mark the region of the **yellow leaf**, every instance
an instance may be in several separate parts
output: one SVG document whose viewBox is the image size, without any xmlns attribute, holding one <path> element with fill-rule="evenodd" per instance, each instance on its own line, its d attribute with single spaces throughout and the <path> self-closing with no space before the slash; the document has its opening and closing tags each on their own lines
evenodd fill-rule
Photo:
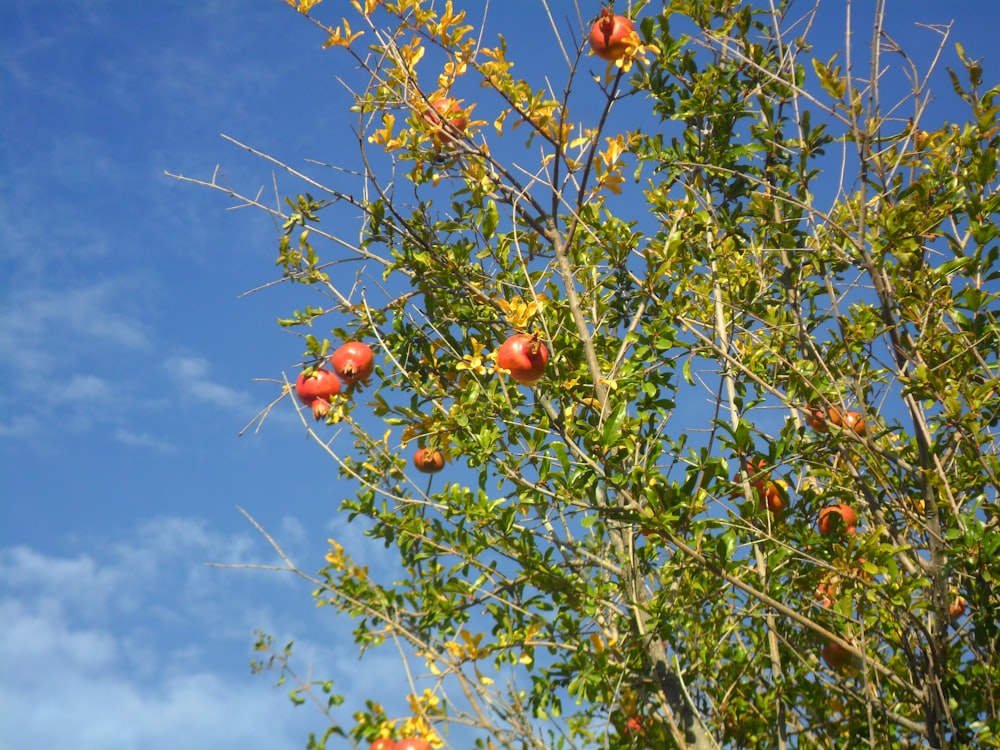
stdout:
<svg viewBox="0 0 1000 750">
<path fill-rule="evenodd" d="M 475 670 L 476 676 L 481 685 L 488 686 L 494 684 L 495 680 L 491 678 L 484 675 L 476 668 Z"/>
<path fill-rule="evenodd" d="M 319 4 L 322 0 L 286 0 L 287 4 L 294 8 L 296 10 L 304 15 L 308 15 L 311 8 Z"/>
<path fill-rule="evenodd" d="M 384 0 L 366 0 L 363 8 L 358 0 L 351 0 L 352 4 L 357 11 L 367 16 L 371 14 Z"/>
</svg>

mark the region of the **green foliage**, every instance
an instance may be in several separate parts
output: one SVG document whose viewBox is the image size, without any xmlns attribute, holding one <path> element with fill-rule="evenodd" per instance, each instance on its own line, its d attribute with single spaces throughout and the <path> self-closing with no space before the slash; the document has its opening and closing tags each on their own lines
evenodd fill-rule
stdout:
<svg viewBox="0 0 1000 750">
<path fill-rule="evenodd" d="M 333 452 L 325 426 L 302 422 L 358 491 L 340 509 L 395 555 L 397 570 L 369 571 L 335 541 L 316 582 L 316 600 L 354 618 L 361 651 L 395 641 L 412 660 L 409 717 L 388 717 L 376 702 L 355 718 L 354 741 L 418 732 L 440 745 L 453 723 L 475 726 L 485 747 L 1000 747 L 997 525 L 1000 310 L 999 87 L 983 90 L 985 69 L 956 49 L 964 74 L 950 72 L 962 119 L 952 124 L 924 120 L 925 76 L 875 28 L 874 70 L 903 61 L 916 89 L 899 94 L 857 77 L 842 55 L 815 57 L 798 14 L 837 12 L 731 0 L 674 0 L 664 12 L 644 8 L 629 59 L 607 68 L 571 45 L 587 28 L 562 35 L 571 66 L 520 78 L 506 50 L 447 3 L 356 2 L 355 18 L 322 27 L 356 93 L 360 182 L 351 192 L 323 187 L 327 200 L 299 194 L 282 207 L 278 263 L 286 279 L 309 284 L 324 301 L 278 323 L 302 334 L 308 360 L 323 359 L 342 339 L 362 339 L 376 348 L 380 366 L 368 390 L 347 389 L 333 414 L 355 437 L 350 455 Z M 494 359 L 501 343 L 515 331 L 535 333 L 552 354 L 541 382 L 529 389 L 504 376 Z M 848 503 L 862 519 L 857 533 L 820 534 L 816 521 L 821 508 Z M 468 126 L 452 133 L 426 116 L 429 104 L 446 95 L 462 99 Z M 429 484 L 408 463 L 415 445 L 443 451 L 449 463 Z M 320 220 L 340 205 L 360 209 L 363 220 L 339 234 L 320 233 Z M 854 664 L 837 668 L 820 657 L 829 642 L 847 649 Z M 357 276 L 330 273 L 329 263 L 365 261 Z M 541 7 L 523 13 L 548 24 Z"/>
</svg>

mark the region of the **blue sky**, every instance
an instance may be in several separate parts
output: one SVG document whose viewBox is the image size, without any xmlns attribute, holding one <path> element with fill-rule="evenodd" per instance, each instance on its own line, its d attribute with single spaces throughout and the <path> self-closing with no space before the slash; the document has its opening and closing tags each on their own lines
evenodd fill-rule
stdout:
<svg viewBox="0 0 1000 750">
<path fill-rule="evenodd" d="M 164 170 L 207 178 L 218 163 L 232 183 L 251 191 L 271 180 L 268 166 L 219 139 L 220 132 L 296 163 L 307 156 L 335 164 L 353 121 L 336 78 L 347 60 L 321 48 L 318 32 L 278 0 L 1 1 L 0 13 L 0 371 L 6 384 L 0 399 L 0 747 L 23 750 L 70 746 L 88 750 L 301 748 L 309 730 L 322 730 L 321 716 L 309 707 L 293 709 L 268 678 L 251 677 L 248 666 L 255 627 L 295 641 L 303 661 L 346 693 L 402 707 L 405 682 L 392 652 L 371 655 L 359 670 L 347 624 L 312 606 L 309 586 L 282 575 L 204 567 L 204 562 L 273 562 L 275 557 L 235 508 L 241 505 L 277 537 L 306 571 L 320 567 L 328 536 L 355 537 L 333 510 L 352 487 L 337 484 L 335 469 L 309 440 L 286 402 L 259 433 L 237 438 L 238 431 L 275 396 L 274 386 L 253 380 L 293 372 L 303 346 L 273 321 L 308 302 L 300 290 L 279 288 L 238 300 L 238 295 L 275 277 L 276 231 L 266 216 L 248 211 L 227 211 L 223 197 L 164 177 Z M 996 80 L 994 41 L 1000 7 L 986 0 L 954 3 L 908 2 L 889 28 L 905 48 L 928 51 L 937 38 L 908 22 L 955 23 L 953 34 L 973 57 L 986 57 L 986 81 Z M 535 2 L 510 2 L 508 14 Z M 840 42 L 840 26 L 830 30 L 831 45 Z M 545 49 L 528 39 L 523 48 Z"/>
</svg>

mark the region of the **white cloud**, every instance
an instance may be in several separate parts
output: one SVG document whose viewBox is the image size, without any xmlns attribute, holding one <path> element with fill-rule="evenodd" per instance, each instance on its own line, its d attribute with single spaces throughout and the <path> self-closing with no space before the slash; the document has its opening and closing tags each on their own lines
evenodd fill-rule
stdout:
<svg viewBox="0 0 1000 750">
<path fill-rule="evenodd" d="M 254 627 L 291 634 L 304 654 L 326 666 L 344 664 L 354 647 L 340 637 L 335 648 L 309 646 L 303 614 L 315 613 L 306 584 L 290 590 L 272 574 L 205 568 L 204 561 L 216 559 L 227 562 L 273 561 L 273 552 L 250 532 L 224 535 L 192 519 L 166 518 L 141 524 L 129 534 L 88 551 L 65 555 L 46 553 L 24 545 L 0 549 L 0 673 L 0 701 L 4 715 L 17 721 L 0 720 L 0 747 L 40 750 L 56 747 L 78 747 L 87 750 L 202 750 L 287 750 L 302 748 L 309 731 L 323 731 L 323 719 L 313 708 L 294 709 L 285 697 L 287 690 L 273 691 L 274 676 L 252 677 L 247 666 Z M 281 524 L 294 531 L 295 521 Z"/>
<path fill-rule="evenodd" d="M 0 423 L 0 437 L 17 438 L 22 438 L 39 433 L 43 427 L 42 421 L 38 416 L 31 414 L 19 414 L 17 415 L 12 415 L 8 421 L 4 423 Z"/>
<path fill-rule="evenodd" d="M 138 433 L 122 428 L 118 428 L 115 432 L 114 436 L 115 440 L 129 446 L 144 448 L 149 448 L 157 452 L 164 453 L 174 453 L 178 447 L 169 441 L 147 433 Z"/>
<path fill-rule="evenodd" d="M 30 681 L 41 681 L 48 675 L 67 669 L 87 673 L 111 666 L 116 659 L 114 639 L 106 632 L 85 629 L 70 631 L 65 627 L 63 606 L 51 599 L 42 597 L 30 605 L 23 602 L 8 600 L 0 602 L 0 617 L 5 624 L 2 640 L 5 663 L 10 672 Z M 7 644 L 17 646 L 8 649 Z"/>
<path fill-rule="evenodd" d="M 104 379 L 91 375 L 74 375 L 65 387 L 65 395 L 76 401 L 106 402 L 111 400 L 115 394 L 115 390 L 111 384 Z"/>
<path fill-rule="evenodd" d="M 308 725 L 262 683 L 199 671 L 144 683 L 123 672 L 90 673 L 72 662 L 55 663 L 43 683 L 36 686 L 21 684 L 0 685 L 0 698 L 8 714 L 18 718 L 3 729 L 1 739 L 7 747 L 23 750 L 40 750 L 56 747 L 72 747 L 93 750 L 168 750 L 179 748 L 226 750 L 288 750 L 302 748 Z M 55 634 L 71 642 L 80 640 L 68 627 Z M 38 664 L 28 663 L 21 665 L 36 669 Z"/>
<path fill-rule="evenodd" d="M 252 410 L 254 403 L 246 393 L 212 380 L 210 364 L 205 358 L 197 357 L 174 356 L 166 361 L 165 367 L 187 396 L 193 399 L 210 403 L 228 410 L 237 410 L 243 413 Z"/>
<path fill-rule="evenodd" d="M 311 703 L 296 709 L 286 700 L 292 681 L 275 691 L 276 671 L 253 677 L 248 667 L 255 628 L 273 634 L 276 650 L 294 640 L 293 668 L 310 679 L 333 679 L 335 691 L 348 699 L 334 714 L 347 726 L 366 698 L 383 703 L 391 715 L 406 716 L 408 683 L 394 645 L 369 651 L 361 662 L 350 634 L 354 623 L 325 607 L 317 610 L 310 595 L 313 586 L 290 574 L 210 568 L 204 562 L 276 564 L 276 553 L 252 530 L 224 535 L 203 522 L 186 518 L 160 518 L 140 524 L 122 537 L 91 541 L 89 549 L 57 554 L 22 545 L 0 549 L 0 716 L 18 717 L 16 722 L 0 720 L 0 747 L 35 750 L 63 747 L 103 750 L 301 750 L 310 731 L 322 733 L 326 721 Z M 276 522 L 275 537 L 307 571 L 320 566 L 325 542 L 306 532 L 300 520 L 287 515 Z M 456 747 L 468 746 L 462 730 L 455 729 Z M 420 660 L 411 666 L 422 672 Z M 342 537 L 352 532 L 340 527 Z"/>
<path fill-rule="evenodd" d="M 145 325 L 123 307 L 122 301 L 128 297 L 128 289 L 134 285 L 130 281 L 105 279 L 92 284 L 69 288 L 47 287 L 35 285 L 14 289 L 7 297 L 7 304 L 0 308 L 0 357 L 13 369 L 25 372 L 33 371 L 40 372 L 64 365 L 68 353 L 77 354 L 97 346 L 108 346 L 130 350 L 141 350 L 147 346 L 148 334 Z M 52 345 L 56 341 L 61 342 L 58 348 Z"/>
</svg>

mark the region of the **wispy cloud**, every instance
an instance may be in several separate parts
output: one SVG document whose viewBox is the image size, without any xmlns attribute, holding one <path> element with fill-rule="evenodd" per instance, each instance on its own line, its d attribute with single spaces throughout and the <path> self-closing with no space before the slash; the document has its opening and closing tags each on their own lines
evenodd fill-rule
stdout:
<svg viewBox="0 0 1000 750">
<path fill-rule="evenodd" d="M 151 449 L 161 453 L 172 453 L 177 450 L 177 446 L 165 439 L 146 433 L 139 433 L 133 432 L 124 428 L 119 428 L 114 432 L 114 437 L 116 441 L 128 446 Z"/>
<path fill-rule="evenodd" d="M 28 437 L 39 433 L 43 426 L 43 421 L 38 415 L 32 414 L 16 414 L 11 416 L 5 421 L 0 422 L 0 438 L 12 438 L 16 439 Z"/>
<path fill-rule="evenodd" d="M 105 628 L 83 627 L 72 621 L 67 611 L 28 602 L 0 601 L 0 615 L 5 623 L 0 649 L 5 661 L 4 674 L 19 679 L 0 679 L 0 700 L 8 717 L 16 717 L 0 729 L 0 739 L 5 747 L 33 750 L 56 747 L 165 750 L 182 747 L 227 750 L 288 749 L 301 747 L 307 724 L 261 682 L 253 683 L 248 676 L 213 672 L 193 664 L 186 672 L 170 673 L 168 662 L 183 649 L 158 649 L 156 669 L 144 676 L 129 653 L 128 641 L 162 637 L 152 632 L 117 633 Z M 318 726 L 314 716 L 310 727 Z"/>
<path fill-rule="evenodd" d="M 303 636 L 304 627 L 292 624 L 312 609 L 307 586 L 288 592 L 284 577 L 275 589 L 276 576 L 264 573 L 250 576 L 233 571 L 204 568 L 203 561 L 216 558 L 232 562 L 269 561 L 274 553 L 251 533 L 223 534 L 198 521 L 184 518 L 163 518 L 141 524 L 122 538 L 105 540 L 99 552 L 62 555 L 47 554 L 25 545 L 0 548 L 0 655 L 0 703 L 12 721 L 0 722 L 0 746 L 28 750 L 67 746 L 115 750 L 140 747 L 155 750 L 183 747 L 240 750 L 301 748 L 308 731 L 322 730 L 322 718 L 315 712 L 297 712 L 270 687 L 273 681 L 252 678 L 247 667 L 252 629 L 259 626 Z M 325 648 L 309 649 L 326 663 L 336 664 L 346 657 Z M 288 606 L 287 613 L 259 603 L 262 597 L 277 607 Z M 287 603 L 291 593 L 303 606 Z"/>
<path fill-rule="evenodd" d="M 0 308 L 0 359 L 13 369 L 25 371 L 43 371 L 65 362 L 67 354 L 76 354 L 97 346 L 141 350 L 147 347 L 149 333 L 146 327 L 123 303 L 131 297 L 132 282 L 126 279 L 104 279 L 90 284 L 67 287 L 33 285 L 12 290 Z"/>
<path fill-rule="evenodd" d="M 248 394 L 212 379 L 212 369 L 210 363 L 202 357 L 186 356 L 174 356 L 165 361 L 165 367 L 186 396 L 195 400 L 210 403 L 227 410 L 238 410 L 241 414 L 253 409 L 253 403 Z"/>
</svg>

